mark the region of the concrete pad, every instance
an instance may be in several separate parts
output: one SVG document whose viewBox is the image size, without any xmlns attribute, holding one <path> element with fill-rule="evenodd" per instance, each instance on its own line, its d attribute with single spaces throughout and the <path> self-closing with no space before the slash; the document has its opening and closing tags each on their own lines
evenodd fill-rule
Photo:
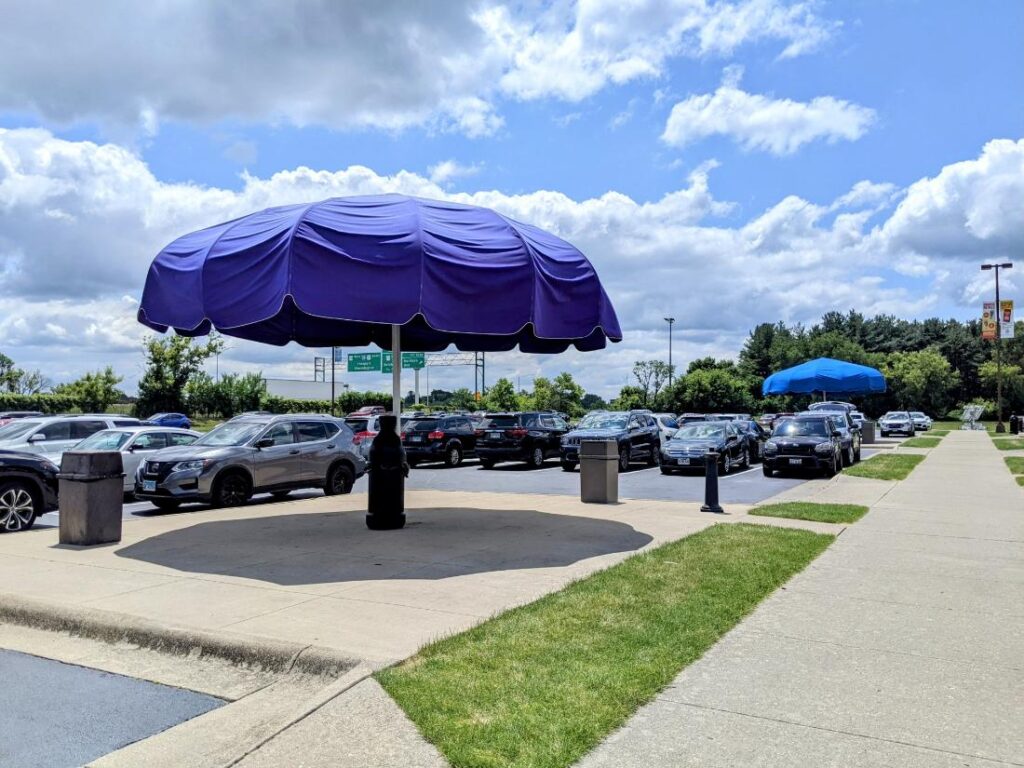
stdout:
<svg viewBox="0 0 1024 768">
<path fill-rule="evenodd" d="M 925 576 L 934 575 L 976 579 L 982 581 L 1001 581 L 1024 585 L 1024 564 L 1017 560 L 1005 560 L 991 561 L 973 554 L 936 553 L 932 551 L 880 546 L 871 543 L 844 541 L 842 547 L 834 547 L 827 561 L 829 565 L 858 568 L 874 568 L 881 572 L 894 574 L 894 578 L 903 573 L 911 573 Z"/>
</svg>

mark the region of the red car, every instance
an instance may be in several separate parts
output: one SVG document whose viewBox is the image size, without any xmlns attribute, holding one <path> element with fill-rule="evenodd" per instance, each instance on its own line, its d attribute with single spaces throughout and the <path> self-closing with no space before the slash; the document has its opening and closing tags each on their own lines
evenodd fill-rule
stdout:
<svg viewBox="0 0 1024 768">
<path fill-rule="evenodd" d="M 371 406 L 364 406 L 349 414 L 349 417 L 363 417 L 380 415 L 386 413 L 385 407 L 377 405 Z"/>
</svg>

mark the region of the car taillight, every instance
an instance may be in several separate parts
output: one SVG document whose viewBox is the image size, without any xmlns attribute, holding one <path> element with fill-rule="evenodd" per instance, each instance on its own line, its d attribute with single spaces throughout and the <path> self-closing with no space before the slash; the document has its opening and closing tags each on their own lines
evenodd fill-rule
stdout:
<svg viewBox="0 0 1024 768">
<path fill-rule="evenodd" d="M 403 430 L 400 434 L 400 438 L 401 440 L 405 440 L 406 438 L 406 432 L 404 431 Z"/>
<path fill-rule="evenodd" d="M 436 430 L 428 433 L 428 438 L 432 440 L 442 439 L 445 437 L 445 433 L 440 430 Z"/>
<path fill-rule="evenodd" d="M 362 432 L 355 433 L 353 441 L 354 445 L 359 445 L 365 440 L 373 437 L 373 433 L 368 431 L 360 431 Z"/>
<path fill-rule="evenodd" d="M 509 435 L 514 438 L 520 438 L 524 437 L 528 434 L 528 430 L 523 428 L 515 428 L 508 431 Z"/>
<path fill-rule="evenodd" d="M 475 436 L 479 437 L 483 435 L 484 434 L 484 430 L 480 429 L 475 429 L 474 432 Z"/>
</svg>

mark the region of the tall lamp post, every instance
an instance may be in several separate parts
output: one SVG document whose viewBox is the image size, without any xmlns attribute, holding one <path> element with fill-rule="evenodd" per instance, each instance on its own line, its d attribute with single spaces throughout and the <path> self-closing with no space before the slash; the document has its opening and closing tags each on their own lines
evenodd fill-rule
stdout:
<svg viewBox="0 0 1024 768">
<path fill-rule="evenodd" d="M 999 280 L 999 269 L 1011 269 L 1014 264 L 1008 262 L 997 264 L 981 264 L 981 270 L 995 270 L 995 284 L 996 340 L 997 384 L 997 418 L 996 433 L 1005 433 L 1006 429 L 1002 419 L 1002 383 L 1001 360 L 1001 342 L 1002 338 L 1001 331 L 1002 327 Z"/>
<path fill-rule="evenodd" d="M 672 384 L 673 375 L 672 352 L 672 327 L 675 321 L 675 317 L 665 317 L 664 320 L 668 323 L 669 329 L 669 360 L 668 362 L 669 366 L 668 387 L 671 388 Z"/>
</svg>

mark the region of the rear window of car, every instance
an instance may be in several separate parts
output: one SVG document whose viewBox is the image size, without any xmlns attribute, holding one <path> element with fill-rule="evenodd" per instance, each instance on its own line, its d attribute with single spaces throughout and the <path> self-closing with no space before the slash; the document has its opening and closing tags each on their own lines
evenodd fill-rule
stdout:
<svg viewBox="0 0 1024 768">
<path fill-rule="evenodd" d="M 407 429 L 413 431 L 432 431 L 437 428 L 439 421 L 436 419 L 416 419 L 409 422 Z"/>
<path fill-rule="evenodd" d="M 497 415 L 493 416 L 489 416 L 484 427 L 506 428 L 518 426 L 519 422 L 519 417 L 514 415 Z"/>
<path fill-rule="evenodd" d="M 369 421 L 368 419 L 352 418 L 347 418 L 344 423 L 355 432 L 360 432 L 367 431 Z"/>
</svg>

